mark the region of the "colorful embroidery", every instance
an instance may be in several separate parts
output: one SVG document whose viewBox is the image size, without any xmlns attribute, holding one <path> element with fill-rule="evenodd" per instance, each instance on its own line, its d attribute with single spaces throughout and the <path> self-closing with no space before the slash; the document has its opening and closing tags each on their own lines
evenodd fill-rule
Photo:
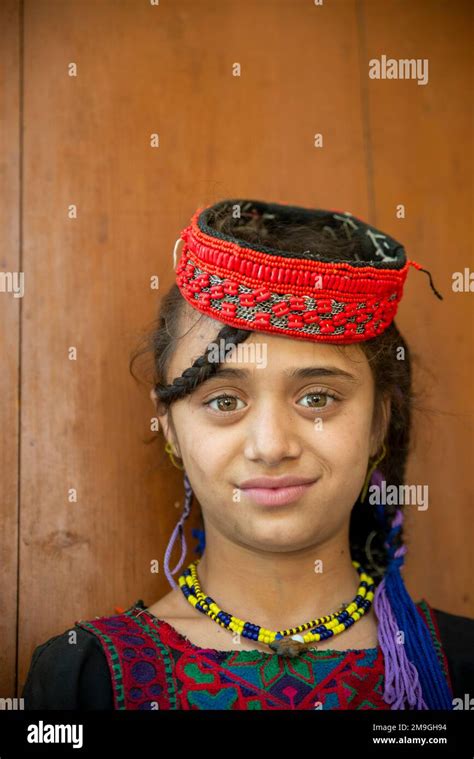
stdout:
<svg viewBox="0 0 474 759">
<path fill-rule="evenodd" d="M 100 617 L 90 621 L 76 621 L 77 625 L 95 634 L 103 646 L 110 670 L 116 709 L 252 710 L 271 709 L 388 710 L 390 705 L 383 701 L 384 671 L 383 655 L 380 648 L 340 651 L 309 651 L 293 659 L 259 651 L 221 651 L 201 648 L 193 644 L 167 623 L 146 612 L 143 601 L 139 601 L 122 614 Z M 426 601 L 417 604 L 435 642 L 443 666 L 448 667 Z"/>
</svg>

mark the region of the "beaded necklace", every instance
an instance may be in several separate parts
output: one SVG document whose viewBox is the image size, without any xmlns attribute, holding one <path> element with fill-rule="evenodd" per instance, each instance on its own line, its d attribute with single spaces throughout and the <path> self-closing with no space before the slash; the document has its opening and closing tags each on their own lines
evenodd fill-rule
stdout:
<svg viewBox="0 0 474 759">
<path fill-rule="evenodd" d="M 371 608 L 375 584 L 372 578 L 364 571 L 359 562 L 352 561 L 353 566 L 357 569 L 360 579 L 360 583 L 355 597 L 349 604 L 341 606 L 340 610 L 329 615 L 324 616 L 286 630 L 273 631 L 238 618 L 221 609 L 212 598 L 202 591 L 197 573 L 198 558 L 189 564 L 179 578 L 179 585 L 185 597 L 192 606 L 212 619 L 223 628 L 237 633 L 247 638 L 266 644 L 278 654 L 292 657 L 297 656 L 307 649 L 310 644 L 339 634 L 359 620 Z"/>
</svg>

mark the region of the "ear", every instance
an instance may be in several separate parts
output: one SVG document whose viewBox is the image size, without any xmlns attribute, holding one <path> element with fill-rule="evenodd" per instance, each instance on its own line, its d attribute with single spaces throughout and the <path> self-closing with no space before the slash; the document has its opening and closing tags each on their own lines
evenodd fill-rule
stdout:
<svg viewBox="0 0 474 759">
<path fill-rule="evenodd" d="M 170 416 L 169 410 L 161 410 L 162 408 L 154 388 L 150 389 L 150 397 L 155 407 L 157 417 L 159 421 L 160 427 L 162 430 L 166 441 L 170 443 L 173 449 L 173 455 L 181 459 L 181 456 L 177 443 L 173 425 Z"/>
</svg>

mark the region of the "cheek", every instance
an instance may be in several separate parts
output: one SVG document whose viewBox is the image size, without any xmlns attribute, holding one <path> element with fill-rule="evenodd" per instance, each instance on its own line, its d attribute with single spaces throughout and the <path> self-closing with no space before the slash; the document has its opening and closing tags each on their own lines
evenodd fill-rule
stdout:
<svg viewBox="0 0 474 759">
<path fill-rule="evenodd" d="M 354 404 L 348 407 L 328 424 L 323 431 L 313 433 L 321 436 L 315 444 L 313 449 L 322 473 L 322 483 L 320 491 L 322 512 L 328 525 L 340 524 L 341 519 L 346 519 L 363 486 L 367 471 L 367 466 L 370 449 L 371 413 L 370 408 Z"/>
<path fill-rule="evenodd" d="M 328 468 L 334 473 L 339 472 L 347 477 L 356 476 L 361 472 L 365 473 L 370 449 L 371 417 L 372 411 L 369 403 L 365 404 L 354 404 L 349 406 L 330 422 L 325 425 L 322 430 L 315 430 L 314 435 L 321 437 L 315 439 L 315 450 L 327 464 Z"/>
<path fill-rule="evenodd" d="M 225 472 L 225 457 L 229 455 L 229 438 L 225 436 L 225 430 L 210 430 L 208 426 L 198 421 L 198 415 L 192 411 L 181 409 L 174 416 L 176 432 L 185 465 L 191 480 L 200 480 L 208 486 L 211 482 L 213 488 L 217 487 L 220 480 L 219 473 Z"/>
</svg>

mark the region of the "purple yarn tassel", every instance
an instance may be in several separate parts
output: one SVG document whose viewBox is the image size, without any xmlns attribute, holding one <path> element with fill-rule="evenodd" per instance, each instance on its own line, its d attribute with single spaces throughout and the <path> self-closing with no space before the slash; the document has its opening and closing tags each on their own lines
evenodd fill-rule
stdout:
<svg viewBox="0 0 474 759">
<path fill-rule="evenodd" d="M 417 669 L 408 659 L 405 652 L 404 645 L 396 642 L 395 637 L 398 630 L 385 590 L 385 578 L 379 584 L 375 592 L 374 601 L 374 609 L 379 622 L 378 635 L 379 642 L 384 655 L 385 667 L 385 677 L 384 700 L 390 705 L 393 710 L 405 708 L 405 700 L 411 706 L 418 710 L 427 709 L 423 697 Z"/>
<path fill-rule="evenodd" d="M 420 710 L 428 708 L 423 698 L 422 690 L 417 669 L 406 655 L 404 643 L 397 643 L 396 638 L 398 627 L 386 591 L 384 577 L 377 587 L 374 596 L 374 608 L 378 621 L 378 637 L 380 646 L 383 652 L 385 665 L 385 677 L 384 700 L 390 705 L 392 710 L 405 709 L 408 701 L 408 706 Z M 403 522 L 402 512 L 398 510 L 391 526 L 396 527 Z M 395 559 L 405 555 L 407 548 L 403 544 L 395 553 Z"/>
<path fill-rule="evenodd" d="M 184 477 L 185 500 L 183 512 L 172 534 L 165 552 L 164 561 L 165 574 L 172 588 L 177 588 L 178 586 L 172 575 L 176 573 L 181 567 L 185 559 L 187 551 L 187 547 L 184 532 L 184 522 L 189 516 L 191 509 L 192 499 L 193 493 L 192 488 L 186 473 L 185 472 Z M 179 534 L 181 538 L 181 556 L 178 563 L 173 570 L 170 570 L 169 565 L 172 551 Z"/>
</svg>

